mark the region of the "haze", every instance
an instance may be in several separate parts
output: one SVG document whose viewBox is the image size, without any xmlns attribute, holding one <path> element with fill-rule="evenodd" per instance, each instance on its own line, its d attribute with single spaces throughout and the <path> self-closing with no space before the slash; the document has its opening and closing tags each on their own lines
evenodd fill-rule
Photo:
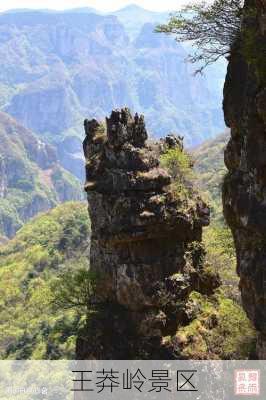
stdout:
<svg viewBox="0 0 266 400">
<path fill-rule="evenodd" d="M 43 9 L 58 9 L 58 10 L 82 7 L 92 7 L 104 11 L 113 11 L 126 6 L 133 3 L 132 1 L 122 0 L 66 0 L 38 0 L 40 1 L 32 0 L 10 0 L 6 1 L 1 1 L 0 11 L 19 8 Z M 166 11 L 179 9 L 181 5 L 190 2 L 187 0 L 165 0 L 161 1 L 147 0 L 135 0 L 134 4 L 146 9 L 156 11 Z"/>
</svg>

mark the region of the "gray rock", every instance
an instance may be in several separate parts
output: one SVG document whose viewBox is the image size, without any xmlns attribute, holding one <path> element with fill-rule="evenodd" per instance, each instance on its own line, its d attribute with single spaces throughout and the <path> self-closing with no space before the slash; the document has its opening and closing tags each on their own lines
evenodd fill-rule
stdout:
<svg viewBox="0 0 266 400">
<path fill-rule="evenodd" d="M 262 2 L 246 1 L 246 7 L 254 7 L 255 15 L 243 20 L 241 41 L 237 42 L 232 50 L 224 91 L 224 108 L 226 124 L 231 128 L 231 137 L 225 152 L 225 162 L 229 172 L 225 179 L 223 187 L 223 197 L 224 215 L 233 233 L 237 255 L 237 271 L 240 277 L 240 284 L 243 306 L 259 334 L 258 345 L 258 356 L 262 359 L 266 358 L 266 269 L 266 172 L 266 99 L 265 62 L 266 42 L 265 31 L 260 30 L 259 20 L 263 14 Z M 261 64 L 256 65 L 256 60 L 250 61 L 243 48 L 246 38 L 245 33 L 250 22 L 254 28 L 254 47 Z"/>
<path fill-rule="evenodd" d="M 197 290 L 199 286 L 200 276 L 203 271 L 203 262 L 204 250 L 201 245 L 202 227 L 209 223 L 209 210 L 199 197 L 191 198 L 193 206 L 185 212 L 171 191 L 171 177 L 159 164 L 158 156 L 162 143 L 151 146 L 146 143 L 147 136 L 143 116 L 132 116 L 128 109 L 115 110 L 107 120 L 107 131 L 95 120 L 85 122 L 86 137 L 84 144 L 87 177 L 86 188 L 92 225 L 91 250 L 91 268 L 99 278 L 96 288 L 96 297 L 103 306 L 85 332 L 79 338 L 77 344 L 77 358 L 84 358 L 144 358 L 173 358 L 175 351 L 164 347 L 162 337 L 174 333 L 177 327 L 187 322 L 186 303 L 192 290 Z M 113 340 L 111 350 L 107 348 L 109 341 L 106 333 L 113 329 L 123 336 L 122 341 L 128 339 L 121 353 L 120 340 Z M 182 147 L 179 139 L 172 137 L 171 144 Z M 210 292 L 220 283 L 210 281 L 211 285 Z M 108 307 L 109 317 L 105 316 Z M 167 147 L 167 143 L 163 142 L 163 147 Z"/>
</svg>

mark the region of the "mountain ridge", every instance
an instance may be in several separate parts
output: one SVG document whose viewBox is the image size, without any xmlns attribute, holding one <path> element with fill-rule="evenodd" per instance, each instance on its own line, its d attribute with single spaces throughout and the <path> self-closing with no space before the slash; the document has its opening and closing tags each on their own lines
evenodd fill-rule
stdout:
<svg viewBox="0 0 266 400">
<path fill-rule="evenodd" d="M 163 136 L 171 131 L 185 135 L 187 145 L 199 143 L 208 136 L 213 136 L 224 127 L 221 110 L 218 104 L 221 100 L 221 90 L 213 90 L 218 79 L 215 75 L 210 86 L 207 76 L 192 78 L 193 68 L 184 62 L 186 51 L 171 38 L 153 32 L 155 25 L 151 22 L 138 24 L 139 32 L 135 38 L 130 37 L 124 24 L 114 15 L 104 15 L 64 12 L 49 13 L 35 12 L 0 14 L 0 62 L 1 66 L 0 79 L 0 109 L 10 114 L 28 128 L 39 134 L 42 139 L 56 145 L 61 155 L 65 138 L 83 141 L 82 126 L 84 118 L 102 118 L 113 109 L 127 106 L 140 113 L 145 113 L 149 132 L 154 136 Z M 62 157 L 63 166 L 82 179 L 82 160 L 77 153 L 69 152 Z M 72 161 L 67 163 L 67 158 Z"/>
<path fill-rule="evenodd" d="M 55 148 L 43 142 L 32 132 L 25 128 L 11 117 L 7 114 L 0 112 L 0 234 L 9 237 L 13 237 L 18 229 L 28 220 L 40 212 L 45 211 L 61 202 L 69 200 L 80 200 L 83 198 L 81 186 L 78 180 L 60 166 Z"/>
</svg>

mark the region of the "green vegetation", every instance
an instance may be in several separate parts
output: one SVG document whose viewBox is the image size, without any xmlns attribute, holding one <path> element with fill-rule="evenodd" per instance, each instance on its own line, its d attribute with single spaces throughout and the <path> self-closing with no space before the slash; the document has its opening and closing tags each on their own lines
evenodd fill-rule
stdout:
<svg viewBox="0 0 266 400">
<path fill-rule="evenodd" d="M 192 175 L 191 163 L 191 159 L 189 155 L 178 147 L 170 149 L 163 154 L 160 159 L 161 164 L 167 168 L 170 172 L 177 185 L 185 183 L 187 177 Z"/>
<path fill-rule="evenodd" d="M 208 299 L 198 294 L 192 294 L 192 301 L 201 309 L 196 320 L 182 330 L 181 335 L 184 341 L 184 355 L 189 356 L 194 353 L 193 357 L 206 358 L 239 359 L 246 359 L 255 354 L 256 334 L 241 305 L 240 295 L 238 287 L 239 278 L 236 273 L 236 258 L 233 238 L 230 230 L 225 223 L 222 212 L 222 197 L 221 188 L 223 179 L 226 172 L 223 153 L 229 136 L 226 132 L 213 140 L 205 143 L 194 150 L 193 155 L 195 162 L 195 170 L 197 174 L 197 184 L 209 201 L 211 208 L 211 225 L 203 230 L 203 241 L 206 251 L 205 263 L 207 268 L 221 276 L 222 284 L 213 297 Z"/>
<path fill-rule="evenodd" d="M 88 264 L 90 229 L 86 203 L 64 203 L 51 211 L 34 218 L 19 231 L 14 239 L 0 246 L 0 359 L 70 359 L 75 357 L 75 343 L 77 334 L 94 311 L 93 306 L 93 290 L 96 277 L 88 271 Z M 187 308 L 190 312 L 190 323 L 178 329 L 174 339 L 177 341 L 181 357 L 197 359 L 246 359 L 254 354 L 255 333 L 246 315 L 241 306 L 236 271 L 236 260 L 232 235 L 222 220 L 220 189 L 224 169 L 222 155 L 226 137 L 222 136 L 194 150 L 196 161 L 195 168 L 201 174 L 198 178 L 192 171 L 192 163 L 190 155 L 178 148 L 169 150 L 161 156 L 161 164 L 168 169 L 174 179 L 173 190 L 185 198 L 190 198 L 192 187 L 192 181 L 200 182 L 201 187 L 212 200 L 212 212 L 215 217 L 210 227 L 204 229 L 203 240 L 206 251 L 205 264 L 206 278 L 208 274 L 219 273 L 222 281 L 221 287 L 211 296 L 205 296 L 197 292 L 192 292 L 189 298 Z M 194 248 L 195 258 L 198 252 L 198 243 L 191 243 L 190 253 Z M 54 177 L 60 182 L 60 174 Z"/>
<path fill-rule="evenodd" d="M 212 140 L 205 143 L 197 148 L 193 152 L 193 157 L 195 161 L 196 182 L 199 188 L 207 199 L 211 209 L 211 223 L 209 227 L 204 230 L 203 239 L 207 253 L 206 256 L 206 261 L 212 269 L 220 274 L 224 284 L 224 288 L 227 296 L 235 300 L 239 300 L 238 281 L 239 280 L 236 274 L 236 260 L 234 244 L 231 232 L 224 220 L 222 210 L 222 195 L 221 190 L 222 182 L 226 172 L 226 168 L 224 164 L 224 149 L 229 137 L 228 133 L 225 133 Z"/>
<path fill-rule="evenodd" d="M 9 237 L 13 237 L 18 229 L 28 220 L 39 212 L 47 210 L 62 201 L 73 200 L 82 200 L 82 195 L 81 184 L 76 178 L 62 168 L 57 162 L 53 148 L 43 143 L 30 131 L 26 129 L 5 113 L 0 113 L 0 185 L 2 193 L 0 195 L 0 234 Z"/>
<path fill-rule="evenodd" d="M 90 230 L 89 220 L 86 205 L 82 203 L 74 203 L 70 202 L 59 206 L 51 211 L 36 218 L 27 224 L 19 231 L 14 239 L 0 247 L 0 319 L 1 323 L 0 336 L 0 359 L 51 359 L 74 358 L 75 340 L 78 329 L 82 326 L 85 316 L 84 307 L 63 307 L 63 302 L 66 301 L 67 296 L 63 289 L 70 282 L 78 285 L 87 273 L 88 267 L 88 250 Z M 72 295 L 75 300 L 84 289 L 88 279 L 81 286 L 74 286 Z M 60 302 L 57 301 L 62 296 Z"/>
<path fill-rule="evenodd" d="M 191 308 L 195 310 L 196 315 L 190 324 L 178 330 L 176 337 L 180 345 L 182 357 L 192 359 L 246 359 L 254 352 L 256 339 L 255 333 L 242 308 L 232 300 L 225 297 L 222 291 L 217 291 L 217 293 L 211 298 L 202 295 L 197 292 L 192 292 L 189 301 Z"/>
<path fill-rule="evenodd" d="M 193 166 L 191 156 L 179 147 L 175 147 L 167 150 L 166 152 L 162 154 L 160 158 L 160 162 L 161 166 L 167 169 L 173 180 L 172 187 L 172 192 L 176 199 L 180 200 L 180 204 L 187 208 L 193 197 L 193 184 L 194 176 L 192 166 Z"/>
<path fill-rule="evenodd" d="M 256 334 L 241 305 L 238 283 L 239 279 L 236 273 L 236 261 L 235 250 L 231 231 L 225 224 L 222 213 L 222 201 L 221 186 L 226 171 L 223 158 L 223 151 L 229 136 L 225 133 L 212 140 L 205 143 L 193 151 L 194 165 L 195 174 L 193 176 L 191 158 L 187 153 L 183 152 L 178 148 L 169 150 L 161 157 L 161 164 L 167 168 L 174 180 L 173 187 L 174 192 L 183 198 L 193 198 L 193 192 L 189 183 L 194 182 L 207 200 L 211 207 L 211 225 L 203 230 L 203 242 L 206 252 L 204 263 L 206 273 L 219 274 L 222 284 L 212 296 L 205 296 L 197 292 L 191 293 L 187 307 L 191 312 L 191 321 L 188 325 L 179 328 L 174 339 L 178 342 L 180 349 L 180 356 L 185 358 L 200 359 L 246 359 L 255 354 Z M 166 342 L 171 338 L 165 338 Z"/>
<path fill-rule="evenodd" d="M 245 12 L 245 18 L 248 18 L 248 23 L 243 30 L 243 36 L 241 49 L 246 61 L 251 65 L 252 65 L 257 76 L 258 80 L 261 84 L 266 84 L 266 46 L 265 39 L 260 33 L 258 26 L 258 10 L 253 8 L 248 8 Z"/>
<path fill-rule="evenodd" d="M 224 149 L 229 139 L 229 133 L 227 132 L 216 137 L 215 139 L 205 142 L 197 148 L 193 150 L 192 154 L 195 161 L 194 169 L 197 177 L 196 180 L 196 184 L 203 194 L 211 208 L 211 218 L 212 222 L 216 222 L 223 223 L 222 206 L 222 200 L 221 202 L 222 195 L 221 190 L 222 182 L 226 172 L 226 168 L 224 164 Z"/>
<path fill-rule="evenodd" d="M 93 306 L 93 297 L 96 278 L 87 268 L 81 268 L 73 273 L 72 269 L 64 271 L 57 276 L 52 283 L 51 288 L 53 294 L 53 298 L 52 302 L 56 309 L 59 311 L 71 309 L 76 309 L 79 314 L 88 317 L 92 310 Z"/>
<path fill-rule="evenodd" d="M 241 17 L 243 4 L 241 0 L 216 0 L 210 4 L 205 2 L 193 3 L 186 6 L 178 13 L 172 15 L 168 23 L 157 27 L 157 32 L 161 32 L 169 34 L 174 34 L 177 42 L 191 42 L 193 47 L 196 49 L 192 55 L 189 55 L 188 60 L 193 63 L 197 63 L 204 64 L 196 72 L 201 72 L 207 66 L 215 62 L 220 58 L 229 54 L 232 45 L 240 33 Z"/>
<path fill-rule="evenodd" d="M 194 150 L 192 154 L 195 161 L 193 174 L 191 156 L 177 148 L 168 150 L 161 158 L 161 164 L 168 169 L 174 180 L 173 189 L 178 196 L 183 195 L 182 199 L 193 195 L 191 187 L 191 181 L 198 187 L 201 192 L 201 197 L 206 198 L 211 208 L 211 225 L 203 230 L 203 240 L 206 251 L 206 262 L 211 270 L 216 273 L 219 273 L 223 281 L 225 291 L 227 296 L 235 300 L 239 301 L 238 278 L 236 274 L 236 261 L 234 245 L 232 235 L 230 230 L 225 224 L 222 212 L 222 195 L 221 191 L 222 181 L 226 171 L 223 159 L 223 152 L 229 135 L 225 133 L 210 141 L 208 141 Z"/>
<path fill-rule="evenodd" d="M 213 272 L 218 273 L 222 281 L 222 289 L 225 296 L 240 304 L 240 295 L 238 287 L 239 278 L 236 273 L 236 258 L 234 245 L 232 235 L 230 229 L 225 225 L 221 225 L 212 223 L 209 227 L 204 230 L 203 241 L 206 251 L 206 257 L 205 261 L 208 266 Z"/>
</svg>

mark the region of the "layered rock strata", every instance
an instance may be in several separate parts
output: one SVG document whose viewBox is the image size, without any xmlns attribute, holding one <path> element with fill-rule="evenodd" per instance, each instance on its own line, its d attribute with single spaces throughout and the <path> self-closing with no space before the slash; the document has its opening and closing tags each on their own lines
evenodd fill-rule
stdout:
<svg viewBox="0 0 266 400">
<path fill-rule="evenodd" d="M 181 201 L 173 193 L 171 189 L 172 179 L 168 172 L 160 166 L 160 154 L 170 148 L 179 147 L 181 152 L 183 148 L 181 139 L 171 135 L 156 144 L 148 144 L 146 130 L 143 116 L 132 116 L 127 108 L 120 111 L 113 111 L 105 127 L 95 120 L 85 121 L 86 138 L 84 142 L 84 152 L 86 159 L 86 184 L 92 228 L 90 264 L 92 270 L 98 277 L 96 288 L 96 297 L 99 303 L 95 314 L 90 319 L 86 329 L 77 341 L 77 358 L 88 359 L 178 358 L 178 348 L 172 343 L 165 344 L 164 338 L 175 333 L 178 326 L 188 323 L 189 315 L 186 305 L 188 297 L 192 290 L 198 290 L 208 294 L 217 284 L 217 279 L 212 277 L 208 283 L 203 266 L 204 251 L 201 244 L 202 227 L 209 224 L 209 209 L 196 194 L 192 200 L 190 206 L 185 209 Z"/>
</svg>

